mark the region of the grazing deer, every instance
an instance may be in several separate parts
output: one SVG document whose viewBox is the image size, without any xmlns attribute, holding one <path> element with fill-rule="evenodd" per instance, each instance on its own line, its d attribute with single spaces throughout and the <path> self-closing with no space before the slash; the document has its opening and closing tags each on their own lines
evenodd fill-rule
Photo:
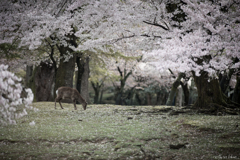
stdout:
<svg viewBox="0 0 240 160">
<path fill-rule="evenodd" d="M 85 99 L 83 99 L 79 92 L 75 89 L 68 87 L 61 87 L 56 91 L 57 97 L 55 99 L 55 110 L 56 108 L 56 102 L 59 101 L 59 103 L 62 109 L 63 109 L 63 108 L 60 101 L 63 99 L 71 99 L 73 102 L 75 110 L 77 109 L 76 106 L 76 101 L 80 102 L 82 105 L 84 110 L 86 110 L 87 103 L 86 103 Z"/>
</svg>

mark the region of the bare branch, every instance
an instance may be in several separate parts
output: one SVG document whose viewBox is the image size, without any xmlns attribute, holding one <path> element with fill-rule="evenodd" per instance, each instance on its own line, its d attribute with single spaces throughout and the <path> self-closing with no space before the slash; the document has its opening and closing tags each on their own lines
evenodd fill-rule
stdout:
<svg viewBox="0 0 240 160">
<path fill-rule="evenodd" d="M 160 27 L 165 30 L 168 31 L 169 31 L 169 27 L 168 26 L 166 27 L 162 25 L 155 22 L 155 19 L 153 23 L 148 21 L 142 21 L 147 24 L 152 25 L 159 27 Z M 165 21 L 164 24 L 166 25 Z"/>
</svg>

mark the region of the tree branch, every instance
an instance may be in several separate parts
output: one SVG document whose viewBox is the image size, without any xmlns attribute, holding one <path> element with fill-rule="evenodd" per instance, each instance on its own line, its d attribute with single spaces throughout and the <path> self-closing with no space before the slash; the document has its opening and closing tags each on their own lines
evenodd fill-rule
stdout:
<svg viewBox="0 0 240 160">
<path fill-rule="evenodd" d="M 169 27 L 167 26 L 165 22 L 164 23 L 167 27 L 164 26 L 155 22 L 151 23 L 153 22 L 144 21 L 143 22 L 147 24 L 152 25 L 159 27 L 161 27 L 163 29 L 167 31 L 169 31 Z"/>
<path fill-rule="evenodd" d="M 131 38 L 135 36 L 135 34 L 128 36 L 124 36 L 120 38 L 114 40 L 110 40 L 113 41 L 110 43 L 115 43 L 123 39 Z"/>
<path fill-rule="evenodd" d="M 119 72 L 121 77 L 123 77 L 122 71 L 121 71 L 119 67 L 117 67 L 117 68 Z"/>
</svg>

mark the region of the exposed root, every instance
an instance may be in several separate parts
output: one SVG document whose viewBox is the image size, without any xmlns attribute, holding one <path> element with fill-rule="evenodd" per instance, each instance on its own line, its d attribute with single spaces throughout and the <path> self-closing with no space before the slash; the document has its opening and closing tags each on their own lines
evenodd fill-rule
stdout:
<svg viewBox="0 0 240 160">
<path fill-rule="evenodd" d="M 203 109 L 199 109 L 198 112 L 201 113 L 213 115 L 227 115 L 225 114 L 234 115 L 240 115 L 240 108 L 234 105 L 234 107 L 231 103 L 231 105 L 228 104 L 222 105 L 215 103 L 210 103 L 209 106 Z"/>
</svg>

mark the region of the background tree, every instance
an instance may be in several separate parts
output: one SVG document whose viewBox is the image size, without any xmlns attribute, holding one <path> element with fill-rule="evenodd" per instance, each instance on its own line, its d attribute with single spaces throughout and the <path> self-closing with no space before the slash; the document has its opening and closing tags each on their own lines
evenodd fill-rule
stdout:
<svg viewBox="0 0 240 160">
<path fill-rule="evenodd" d="M 158 64 L 151 62 L 153 64 L 158 66 L 159 70 L 170 68 L 178 72 L 184 72 L 182 73 L 192 74 L 193 77 L 198 90 L 198 99 L 194 106 L 200 109 L 205 108 L 211 109 L 213 111 L 220 110 L 223 112 L 235 113 L 226 108 L 233 108 L 235 104 L 229 101 L 222 93 L 217 79 L 220 72 L 228 70 L 232 68 L 238 69 L 240 64 L 240 63 L 234 63 L 234 59 L 239 58 L 239 30 L 237 29 L 239 25 L 237 16 L 239 13 L 235 12 L 239 6 L 237 2 L 233 1 L 217 1 L 219 2 L 205 1 L 201 2 L 184 0 L 183 3 L 178 4 L 181 9 L 180 11 L 176 8 L 175 12 L 169 14 L 169 24 L 173 27 L 166 35 L 167 39 L 163 39 L 161 42 L 162 49 L 153 51 L 148 56 L 154 56 Z M 182 22 L 174 21 L 174 16 L 181 11 L 186 15 Z"/>
</svg>

